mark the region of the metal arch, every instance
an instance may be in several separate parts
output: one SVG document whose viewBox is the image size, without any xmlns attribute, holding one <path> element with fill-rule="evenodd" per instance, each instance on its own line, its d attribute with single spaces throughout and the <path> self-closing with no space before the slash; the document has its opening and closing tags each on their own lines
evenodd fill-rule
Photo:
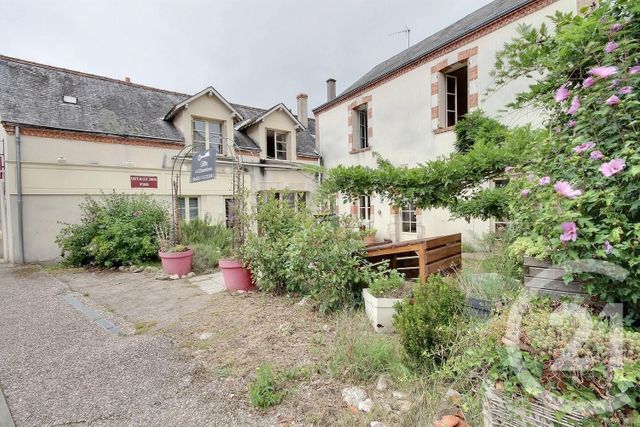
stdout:
<svg viewBox="0 0 640 427">
<path fill-rule="evenodd" d="M 179 218 L 176 217 L 177 205 L 177 199 L 181 194 L 181 175 L 183 166 L 185 161 L 188 157 L 192 157 L 193 150 L 198 144 L 206 148 L 206 143 L 197 142 L 186 146 L 179 151 L 177 155 L 173 157 L 173 161 L 171 175 L 172 216 L 172 237 L 177 244 L 179 233 Z M 226 144 L 229 155 L 224 157 L 230 157 L 233 165 L 232 178 L 232 197 L 235 199 L 238 192 L 240 192 L 244 186 L 244 166 L 242 156 L 236 153 L 236 146 L 234 140 L 230 138 L 219 136 L 217 138 L 225 142 L 211 142 L 210 145 L 219 145 Z M 179 164 L 178 168 L 175 167 Z"/>
</svg>

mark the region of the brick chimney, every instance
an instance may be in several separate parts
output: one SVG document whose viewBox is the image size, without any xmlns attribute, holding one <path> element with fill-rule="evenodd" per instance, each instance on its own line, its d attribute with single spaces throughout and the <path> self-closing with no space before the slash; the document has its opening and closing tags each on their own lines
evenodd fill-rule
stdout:
<svg viewBox="0 0 640 427">
<path fill-rule="evenodd" d="M 131 81 L 130 77 L 126 76 L 124 79 L 125 82 L 130 83 Z"/>
<path fill-rule="evenodd" d="M 297 113 L 298 119 L 304 126 L 306 129 L 308 126 L 308 95 L 304 93 L 297 94 Z"/>
<path fill-rule="evenodd" d="M 327 102 L 331 101 L 336 98 L 336 80 L 332 78 L 331 78 L 327 80 Z"/>
</svg>

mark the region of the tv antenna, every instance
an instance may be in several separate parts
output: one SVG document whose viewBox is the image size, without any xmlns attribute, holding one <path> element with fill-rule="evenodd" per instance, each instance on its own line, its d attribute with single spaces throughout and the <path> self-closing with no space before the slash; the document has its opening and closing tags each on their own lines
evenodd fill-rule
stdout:
<svg viewBox="0 0 640 427">
<path fill-rule="evenodd" d="M 410 46 L 410 31 L 411 31 L 409 27 L 405 25 L 405 27 L 403 30 L 399 31 L 389 34 L 389 36 L 393 36 L 402 34 L 406 34 L 407 40 L 407 48 L 411 47 Z"/>
</svg>

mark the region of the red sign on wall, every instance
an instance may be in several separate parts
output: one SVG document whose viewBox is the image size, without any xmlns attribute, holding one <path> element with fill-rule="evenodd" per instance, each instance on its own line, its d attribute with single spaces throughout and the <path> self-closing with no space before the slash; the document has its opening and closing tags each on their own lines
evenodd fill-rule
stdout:
<svg viewBox="0 0 640 427">
<path fill-rule="evenodd" d="M 130 178 L 131 188 L 158 188 L 158 176 L 135 176 L 131 175 Z"/>
</svg>

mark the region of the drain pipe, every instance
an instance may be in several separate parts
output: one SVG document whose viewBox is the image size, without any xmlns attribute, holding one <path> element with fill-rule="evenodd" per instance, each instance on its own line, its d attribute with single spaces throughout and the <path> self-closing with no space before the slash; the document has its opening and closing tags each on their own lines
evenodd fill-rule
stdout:
<svg viewBox="0 0 640 427">
<path fill-rule="evenodd" d="M 18 238 L 20 258 L 20 262 L 22 265 L 25 261 L 24 250 L 23 217 L 23 205 L 22 182 L 21 148 L 20 131 L 19 126 L 15 126 L 16 155 L 17 191 L 18 222 Z"/>
</svg>

